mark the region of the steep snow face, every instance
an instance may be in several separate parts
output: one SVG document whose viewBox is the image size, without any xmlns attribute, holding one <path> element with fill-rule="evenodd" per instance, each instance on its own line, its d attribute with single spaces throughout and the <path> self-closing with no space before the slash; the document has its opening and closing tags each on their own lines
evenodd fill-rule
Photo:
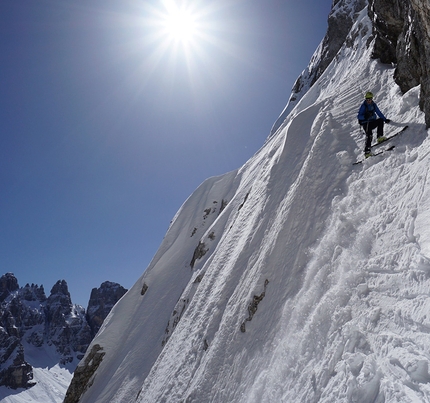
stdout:
<svg viewBox="0 0 430 403">
<path fill-rule="evenodd" d="M 283 124 L 258 153 L 239 170 L 204 182 L 184 204 L 174 219 L 164 241 L 147 271 L 113 309 L 91 345 L 99 344 L 106 354 L 88 383 L 80 402 L 286 402 L 413 402 L 430 400 L 429 347 L 430 343 L 430 239 L 429 188 L 430 146 L 422 114 L 418 108 L 419 86 L 402 95 L 392 79 L 394 69 L 370 59 L 372 48 L 366 45 L 372 29 L 365 8 L 358 17 L 345 43 L 331 64 L 291 111 Z M 351 164 L 363 155 L 364 137 L 356 121 L 357 112 L 366 90 L 374 91 L 379 108 L 394 122 L 385 128 L 388 135 L 407 124 L 410 128 L 388 144 L 397 147 L 356 166 Z"/>
</svg>

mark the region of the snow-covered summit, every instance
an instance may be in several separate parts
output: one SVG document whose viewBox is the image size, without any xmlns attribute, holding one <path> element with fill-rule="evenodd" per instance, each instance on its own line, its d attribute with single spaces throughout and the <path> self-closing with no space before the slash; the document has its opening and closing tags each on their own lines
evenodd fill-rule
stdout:
<svg viewBox="0 0 430 403">
<path fill-rule="evenodd" d="M 372 22 L 364 8 L 356 14 L 342 45 L 330 63 L 312 85 L 296 101 L 278 128 L 256 155 L 238 170 L 206 181 L 188 198 L 175 217 L 158 252 L 144 274 L 112 310 L 79 366 L 79 378 L 73 381 L 65 402 L 95 403 L 110 402 L 323 402 L 414 402 L 430 400 L 430 377 L 429 368 L 430 324 L 428 314 L 430 306 L 430 142 L 423 112 L 419 109 L 420 85 L 403 94 L 393 80 L 395 66 L 383 64 L 371 58 L 374 43 Z M 355 166 L 351 165 L 363 154 L 364 138 L 355 116 L 367 90 L 374 92 L 379 107 L 393 122 L 385 127 L 388 135 L 408 124 L 409 129 L 390 142 L 395 148 Z M 360 2 L 344 1 L 346 5 L 356 5 Z"/>
</svg>

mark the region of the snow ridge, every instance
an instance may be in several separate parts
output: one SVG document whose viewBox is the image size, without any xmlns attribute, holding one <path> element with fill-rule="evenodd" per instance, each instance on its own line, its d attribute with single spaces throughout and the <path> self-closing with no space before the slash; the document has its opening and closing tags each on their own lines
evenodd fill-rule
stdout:
<svg viewBox="0 0 430 403">
<path fill-rule="evenodd" d="M 281 128 L 287 117 L 292 110 L 323 73 L 336 56 L 338 52 L 344 44 L 354 22 L 356 14 L 365 8 L 367 11 L 366 0 L 338 0 L 333 2 L 332 8 L 328 18 L 328 29 L 326 34 L 314 53 L 307 67 L 298 78 L 295 83 L 288 103 L 272 127 L 271 131 L 271 135 Z"/>
<path fill-rule="evenodd" d="M 359 13 L 343 47 L 318 79 L 294 105 L 285 121 L 259 152 L 237 171 L 205 181 L 181 207 L 148 270 L 113 309 L 92 344 L 99 344 L 107 353 L 80 402 L 262 402 L 413 402 L 430 400 L 429 347 L 430 270 L 429 191 L 430 142 L 427 137 L 423 113 L 419 109 L 419 85 L 403 95 L 393 81 L 394 68 L 372 60 L 371 23 L 365 9 Z M 385 127 L 388 134 L 407 124 L 410 128 L 391 142 L 396 149 L 356 166 L 351 165 L 362 154 L 364 137 L 356 121 L 357 111 L 366 90 L 374 91 L 379 107 L 393 123 Z"/>
</svg>

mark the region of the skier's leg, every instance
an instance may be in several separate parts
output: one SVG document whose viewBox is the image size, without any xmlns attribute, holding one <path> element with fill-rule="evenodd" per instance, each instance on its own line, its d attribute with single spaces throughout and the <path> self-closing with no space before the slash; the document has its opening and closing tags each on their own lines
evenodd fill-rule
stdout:
<svg viewBox="0 0 430 403">
<path fill-rule="evenodd" d="M 371 152 L 371 145 L 373 137 L 372 130 L 373 130 L 372 126 L 370 122 L 368 122 L 364 125 L 363 126 L 364 131 L 365 129 L 366 136 L 366 140 L 364 153 L 366 154 Z"/>
<path fill-rule="evenodd" d="M 376 120 L 377 128 L 377 138 L 383 137 L 384 135 L 383 130 L 384 132 L 384 121 L 380 118 Z"/>
</svg>

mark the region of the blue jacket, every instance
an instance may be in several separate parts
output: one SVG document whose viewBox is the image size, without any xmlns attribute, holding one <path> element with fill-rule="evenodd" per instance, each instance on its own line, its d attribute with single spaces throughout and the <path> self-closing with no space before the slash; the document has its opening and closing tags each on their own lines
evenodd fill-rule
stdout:
<svg viewBox="0 0 430 403">
<path fill-rule="evenodd" d="M 373 121 L 377 119 L 376 115 L 380 116 L 378 117 L 385 121 L 386 119 L 385 117 L 379 109 L 376 103 L 372 101 L 369 105 L 367 102 L 368 101 L 364 101 L 359 110 L 357 117 L 358 119 L 360 124 L 364 124 L 368 122 Z"/>
</svg>

